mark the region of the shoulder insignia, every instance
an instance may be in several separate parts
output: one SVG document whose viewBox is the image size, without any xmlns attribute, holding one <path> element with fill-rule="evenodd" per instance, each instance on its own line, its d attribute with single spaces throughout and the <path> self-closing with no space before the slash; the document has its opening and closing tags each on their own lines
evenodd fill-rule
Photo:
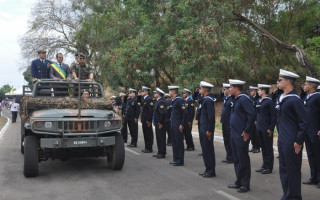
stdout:
<svg viewBox="0 0 320 200">
<path fill-rule="evenodd" d="M 187 107 L 183 106 L 182 105 L 182 109 L 185 109 Z"/>
<path fill-rule="evenodd" d="M 145 106 L 147 102 L 144 102 L 144 104 Z"/>
<path fill-rule="evenodd" d="M 191 103 L 191 106 L 194 106 L 194 103 Z"/>
<path fill-rule="evenodd" d="M 150 105 L 153 105 L 153 102 L 150 102 Z"/>
<path fill-rule="evenodd" d="M 167 106 L 167 109 L 170 109 L 170 106 Z"/>
<path fill-rule="evenodd" d="M 134 102 L 132 102 L 131 105 L 134 105 Z"/>
<path fill-rule="evenodd" d="M 139 103 L 138 101 L 138 105 L 141 105 L 140 101 Z"/>
<path fill-rule="evenodd" d="M 162 104 L 160 107 L 161 109 L 165 107 L 163 106 Z"/>
</svg>

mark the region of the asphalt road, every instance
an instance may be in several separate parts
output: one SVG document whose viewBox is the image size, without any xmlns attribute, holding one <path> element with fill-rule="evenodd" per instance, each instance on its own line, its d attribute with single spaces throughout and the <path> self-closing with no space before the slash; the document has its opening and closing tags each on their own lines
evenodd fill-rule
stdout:
<svg viewBox="0 0 320 200">
<path fill-rule="evenodd" d="M 106 158 L 96 158 L 74 159 L 63 162 L 59 160 L 40 162 L 40 175 L 35 178 L 25 178 L 23 174 L 23 157 L 20 153 L 20 118 L 17 123 L 11 124 L 0 143 L 0 200 L 30 199 L 34 200 L 75 199 L 80 200 L 85 199 L 96 200 L 105 199 L 112 200 L 125 199 L 129 200 L 142 199 L 150 200 L 157 199 L 184 199 L 237 200 L 280 199 L 282 194 L 278 170 L 278 162 L 275 158 L 275 169 L 273 173 L 268 175 L 262 175 L 253 171 L 261 166 L 261 153 L 255 154 L 250 153 L 252 170 L 251 191 L 243 195 L 232 189 L 228 189 L 227 185 L 235 181 L 234 169 L 232 164 L 225 164 L 221 162 L 225 155 L 223 143 L 215 141 L 215 149 L 217 164 L 216 169 L 217 177 L 209 179 L 202 178 L 197 174 L 204 170 L 202 157 L 198 156 L 200 149 L 198 138 L 194 138 L 197 151 L 185 153 L 185 165 L 181 167 L 174 167 L 169 164 L 172 158 L 172 147 L 167 148 L 167 158 L 158 160 L 152 157 L 152 154 L 146 154 L 140 153 L 144 145 L 141 130 L 139 134 L 138 148 L 126 148 L 126 158 L 124 168 L 120 171 L 108 170 Z M 302 185 L 303 198 L 308 200 L 319 199 L 320 190 L 313 186 Z M 303 180 L 309 178 L 309 170 L 307 160 L 304 160 L 302 169 Z M 10 116 L 10 112 L 4 111 L 5 115 Z M 154 152 L 157 146 L 154 145 Z"/>
</svg>

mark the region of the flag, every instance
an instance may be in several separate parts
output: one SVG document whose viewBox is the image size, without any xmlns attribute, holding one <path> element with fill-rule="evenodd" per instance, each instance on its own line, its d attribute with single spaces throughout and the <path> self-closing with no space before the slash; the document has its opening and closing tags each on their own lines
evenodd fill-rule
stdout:
<svg viewBox="0 0 320 200">
<path fill-rule="evenodd" d="M 8 93 L 11 94 L 12 94 L 14 89 L 15 88 L 11 88 L 10 92 Z"/>
</svg>

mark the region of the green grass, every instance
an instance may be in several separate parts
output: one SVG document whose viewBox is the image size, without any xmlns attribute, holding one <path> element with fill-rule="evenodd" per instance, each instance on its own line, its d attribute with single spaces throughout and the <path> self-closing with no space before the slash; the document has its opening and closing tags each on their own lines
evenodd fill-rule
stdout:
<svg viewBox="0 0 320 200">
<path fill-rule="evenodd" d="M 7 122 L 7 118 L 3 116 L 1 116 L 0 119 L 0 130 L 4 127 Z"/>
</svg>

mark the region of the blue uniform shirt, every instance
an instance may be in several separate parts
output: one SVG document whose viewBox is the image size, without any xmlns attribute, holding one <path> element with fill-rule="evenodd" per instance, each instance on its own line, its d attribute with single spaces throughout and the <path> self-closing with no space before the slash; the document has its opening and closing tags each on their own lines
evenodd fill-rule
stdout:
<svg viewBox="0 0 320 200">
<path fill-rule="evenodd" d="M 259 99 L 257 102 L 256 108 L 257 112 L 257 130 L 263 132 L 267 132 L 267 130 L 274 131 L 274 129 L 276 122 L 276 118 L 277 114 L 275 108 L 275 104 L 273 100 L 269 97 L 267 97 L 263 99 Z"/>
<path fill-rule="evenodd" d="M 319 138 L 317 134 L 320 129 L 320 92 L 316 92 L 307 96 L 305 101 L 304 101 L 306 109 L 307 115 L 307 119 L 308 123 L 307 128 L 307 133 L 311 141 L 315 141 L 319 140 Z"/>
<path fill-rule="evenodd" d="M 199 129 L 201 133 L 206 133 L 207 131 L 213 133 L 215 128 L 215 114 L 214 101 L 215 103 L 216 99 L 214 99 L 212 94 L 209 94 L 203 98 L 201 103 L 199 107 Z"/>
<path fill-rule="evenodd" d="M 132 120 L 136 118 L 138 119 L 140 114 L 140 104 L 137 100 L 137 97 L 133 97 L 135 98 L 131 98 L 127 100 L 126 113 L 126 120 Z"/>
<path fill-rule="evenodd" d="M 185 100 L 187 102 L 185 103 L 187 108 L 187 123 L 190 122 L 192 123 L 193 119 L 194 119 L 195 111 L 194 101 L 189 97 Z"/>
<path fill-rule="evenodd" d="M 229 124 L 230 120 L 231 110 L 232 98 L 233 98 L 232 96 L 226 97 L 228 96 L 224 96 L 223 99 L 224 103 L 223 104 L 221 117 L 220 122 L 222 123 Z"/>
<path fill-rule="evenodd" d="M 176 98 L 172 99 L 172 103 L 171 120 L 171 128 L 175 131 L 179 131 L 179 127 L 180 125 L 185 126 L 186 123 L 187 113 L 184 99 L 179 95 Z"/>
<path fill-rule="evenodd" d="M 141 106 L 142 104 L 141 121 L 142 123 L 146 123 L 148 120 L 148 122 L 152 122 L 152 119 L 154 110 L 154 106 L 153 99 L 149 96 L 144 97 L 146 98 L 142 97 Z"/>
<path fill-rule="evenodd" d="M 253 103 L 249 96 L 244 93 L 242 93 L 237 97 L 235 97 L 232 103 L 232 106 L 230 120 L 230 128 L 231 136 L 236 137 L 234 138 L 239 138 L 243 137 L 241 136 L 243 132 L 248 133 L 250 133 L 250 128 L 254 125 L 255 115 L 255 110 L 253 106 Z"/>
<path fill-rule="evenodd" d="M 278 139 L 278 143 L 287 144 L 292 144 L 295 142 L 301 145 L 303 144 L 306 133 L 307 123 L 307 114 L 303 102 L 298 95 L 296 90 L 293 90 L 284 97 L 281 95 L 279 96 L 276 107 L 278 111 L 277 122 L 277 127 L 279 135 Z"/>
<path fill-rule="evenodd" d="M 154 124 L 157 125 L 160 123 L 160 124 L 164 124 L 166 120 L 166 102 L 164 98 L 160 98 L 155 102 L 154 111 Z"/>
<path fill-rule="evenodd" d="M 39 79 L 50 79 L 50 70 L 52 62 L 49 60 L 45 59 L 44 62 L 44 64 L 40 59 L 36 59 L 32 61 L 31 66 L 30 72 L 31 70 L 32 81 L 35 82 Z"/>
<path fill-rule="evenodd" d="M 172 101 L 170 100 L 171 101 L 167 101 L 166 104 L 166 120 L 169 121 L 170 121 L 171 117 L 172 105 Z"/>
</svg>

